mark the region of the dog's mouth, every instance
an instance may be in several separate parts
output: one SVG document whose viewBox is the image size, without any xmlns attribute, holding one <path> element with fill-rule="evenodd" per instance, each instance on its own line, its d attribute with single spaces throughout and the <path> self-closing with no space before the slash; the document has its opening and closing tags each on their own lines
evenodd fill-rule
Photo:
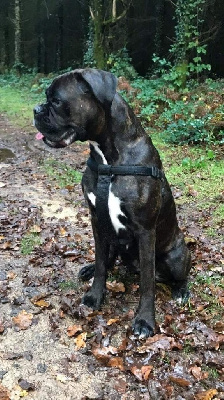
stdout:
<svg viewBox="0 0 224 400">
<path fill-rule="evenodd" d="M 50 147 L 57 148 L 62 148 L 66 147 L 70 144 L 71 140 L 69 136 L 67 139 L 65 139 L 54 141 L 45 136 L 40 132 L 38 132 L 35 137 L 37 141 L 38 140 L 41 140 Z"/>
<path fill-rule="evenodd" d="M 72 143 L 77 140 L 81 140 L 82 141 L 86 140 L 86 132 L 83 128 L 77 127 L 70 127 L 67 131 L 62 134 L 60 138 L 52 138 L 53 134 L 52 133 L 50 134 L 39 132 L 36 135 L 36 139 L 39 140 L 43 140 L 46 145 L 53 148 L 63 148 L 68 146 Z"/>
</svg>

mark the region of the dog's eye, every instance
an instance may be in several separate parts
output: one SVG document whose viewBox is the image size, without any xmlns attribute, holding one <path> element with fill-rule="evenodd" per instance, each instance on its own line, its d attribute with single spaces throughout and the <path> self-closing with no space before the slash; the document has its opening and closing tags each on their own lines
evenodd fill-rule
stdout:
<svg viewBox="0 0 224 400">
<path fill-rule="evenodd" d="M 53 98 L 52 101 L 53 105 L 59 106 L 61 104 L 61 100 L 57 99 L 58 98 Z"/>
</svg>

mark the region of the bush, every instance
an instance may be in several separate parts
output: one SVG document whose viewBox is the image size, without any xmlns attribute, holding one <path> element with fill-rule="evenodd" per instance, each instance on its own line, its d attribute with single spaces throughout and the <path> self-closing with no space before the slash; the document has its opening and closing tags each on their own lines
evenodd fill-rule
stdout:
<svg viewBox="0 0 224 400">
<path fill-rule="evenodd" d="M 188 89 L 187 93 L 182 94 L 166 86 L 162 78 L 150 80 L 137 78 L 131 85 L 138 90 L 136 97 L 129 97 L 129 103 L 135 108 L 137 101 L 138 103 L 139 114 L 144 124 L 160 133 L 165 141 L 181 144 L 218 143 L 223 143 L 224 108 L 222 92 L 223 82 L 209 80 L 202 85 L 193 85 L 190 81 L 191 91 Z"/>
<path fill-rule="evenodd" d="M 133 80 L 137 78 L 137 73 L 131 63 L 132 61 L 128 54 L 128 52 L 126 48 L 122 48 L 118 53 L 114 54 L 110 54 L 109 59 L 108 57 L 107 63 L 109 70 L 117 76 L 123 76 L 127 79 L 129 80 Z"/>
</svg>

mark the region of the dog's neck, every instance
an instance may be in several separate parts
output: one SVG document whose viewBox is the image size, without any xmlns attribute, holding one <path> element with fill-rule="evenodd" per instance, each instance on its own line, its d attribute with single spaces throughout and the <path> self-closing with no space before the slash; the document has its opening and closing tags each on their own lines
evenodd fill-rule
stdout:
<svg viewBox="0 0 224 400">
<path fill-rule="evenodd" d="M 110 109 L 106 111 L 105 125 L 101 133 L 96 140 L 90 142 L 91 157 L 93 157 L 97 163 L 101 164 L 122 165 L 132 165 L 134 159 L 137 165 L 147 165 L 149 160 L 155 163 L 159 162 L 158 154 L 153 145 L 150 139 L 144 130 L 131 109 L 120 95 L 117 93 Z M 129 122 L 127 125 L 127 119 Z"/>
</svg>

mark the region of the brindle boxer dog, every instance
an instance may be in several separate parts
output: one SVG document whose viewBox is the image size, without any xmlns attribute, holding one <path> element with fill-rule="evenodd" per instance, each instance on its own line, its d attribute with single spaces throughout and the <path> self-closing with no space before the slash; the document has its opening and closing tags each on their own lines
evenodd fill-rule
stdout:
<svg viewBox="0 0 224 400">
<path fill-rule="evenodd" d="M 118 254 L 127 266 L 138 268 L 140 272 L 140 303 L 133 324 L 133 333 L 141 338 L 153 336 L 155 327 L 155 280 L 171 284 L 173 297 L 184 300 L 188 297 L 187 278 L 191 265 L 190 254 L 185 244 L 183 235 L 178 226 L 174 201 L 169 185 L 163 172 L 160 158 L 150 138 L 145 132 L 132 110 L 125 101 L 116 91 L 117 80 L 113 74 L 95 69 L 78 69 L 57 77 L 46 91 L 47 102 L 34 108 L 35 127 L 43 134 L 43 139 L 46 144 L 55 148 L 65 147 L 76 141 L 90 141 L 90 156 L 82 181 L 83 191 L 89 205 L 95 242 L 95 264 L 84 267 L 79 274 L 83 280 L 88 279 L 94 274 L 93 286 L 84 296 L 82 302 L 93 309 L 99 309 L 103 301 L 108 268 L 112 267 Z"/>
</svg>

